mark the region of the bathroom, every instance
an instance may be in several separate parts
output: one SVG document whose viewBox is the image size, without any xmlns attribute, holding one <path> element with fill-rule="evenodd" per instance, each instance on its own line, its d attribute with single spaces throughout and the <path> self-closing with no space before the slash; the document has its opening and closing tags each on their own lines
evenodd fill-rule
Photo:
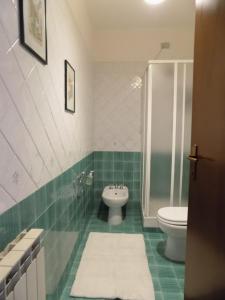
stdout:
<svg viewBox="0 0 225 300">
<path fill-rule="evenodd" d="M 70 300 L 74 299 L 173 300 L 225 300 L 224 230 L 225 226 L 224 185 L 225 146 L 223 140 L 225 124 L 224 115 L 224 83 L 225 65 L 224 60 L 225 8 L 223 0 L 0 0 L 0 230 L 0 300 Z"/>
</svg>

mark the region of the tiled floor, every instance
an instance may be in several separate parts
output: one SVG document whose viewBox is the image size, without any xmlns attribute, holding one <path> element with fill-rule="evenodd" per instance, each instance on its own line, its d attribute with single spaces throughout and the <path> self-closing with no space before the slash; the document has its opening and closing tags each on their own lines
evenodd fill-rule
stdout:
<svg viewBox="0 0 225 300">
<path fill-rule="evenodd" d="M 139 203 L 129 203 L 130 207 L 128 207 L 125 220 L 120 226 L 109 226 L 105 220 L 105 214 L 104 209 L 99 215 L 95 210 L 90 219 L 76 256 L 75 260 L 72 266 L 71 271 L 61 298 L 60 300 L 70 300 L 75 299 L 69 296 L 71 287 L 73 283 L 75 276 L 81 257 L 89 232 L 113 232 L 136 233 L 143 233 L 145 238 L 146 248 L 149 264 L 153 280 L 155 291 L 156 300 L 183 300 L 184 270 L 184 265 L 182 264 L 176 263 L 169 261 L 163 256 L 164 242 L 164 234 L 157 230 L 143 230 L 141 217 L 138 208 Z M 75 298 L 78 300 L 84 300 L 80 298 Z"/>
</svg>

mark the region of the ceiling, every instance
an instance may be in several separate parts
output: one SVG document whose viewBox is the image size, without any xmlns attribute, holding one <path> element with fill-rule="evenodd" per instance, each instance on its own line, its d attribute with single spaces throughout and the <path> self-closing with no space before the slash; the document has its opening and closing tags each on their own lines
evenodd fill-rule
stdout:
<svg viewBox="0 0 225 300">
<path fill-rule="evenodd" d="M 87 5 L 89 15 L 92 25 L 95 29 L 104 30 L 138 29 L 143 28 L 149 29 L 154 28 L 159 28 L 183 27 L 192 28 L 194 27 L 195 11 L 195 0 L 167 0 L 163 3 L 159 5 L 148 5 L 142 0 L 85 0 Z"/>
</svg>

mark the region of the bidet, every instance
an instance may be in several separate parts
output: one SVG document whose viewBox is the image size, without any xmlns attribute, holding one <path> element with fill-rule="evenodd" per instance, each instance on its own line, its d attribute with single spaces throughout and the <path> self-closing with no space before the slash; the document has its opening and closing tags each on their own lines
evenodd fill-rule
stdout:
<svg viewBox="0 0 225 300">
<path fill-rule="evenodd" d="M 111 185 L 113 186 L 106 186 L 103 191 L 102 196 L 104 202 L 109 208 L 108 223 L 111 225 L 118 225 L 122 223 L 122 207 L 128 202 L 129 194 L 128 189 L 127 187 L 122 185 L 117 186 Z"/>
</svg>

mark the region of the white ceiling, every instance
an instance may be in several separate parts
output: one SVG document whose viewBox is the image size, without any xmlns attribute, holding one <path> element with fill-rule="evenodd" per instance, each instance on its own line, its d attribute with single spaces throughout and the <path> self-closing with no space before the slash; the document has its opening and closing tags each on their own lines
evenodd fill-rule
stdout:
<svg viewBox="0 0 225 300">
<path fill-rule="evenodd" d="M 195 15 L 195 0 L 167 0 L 163 3 L 159 5 L 148 5 L 142 0 L 85 0 L 87 5 L 89 15 L 92 25 L 95 29 L 106 30 L 135 29 L 146 28 L 148 29 L 161 27 L 165 28 L 178 27 L 186 27 L 193 28 Z"/>
</svg>

